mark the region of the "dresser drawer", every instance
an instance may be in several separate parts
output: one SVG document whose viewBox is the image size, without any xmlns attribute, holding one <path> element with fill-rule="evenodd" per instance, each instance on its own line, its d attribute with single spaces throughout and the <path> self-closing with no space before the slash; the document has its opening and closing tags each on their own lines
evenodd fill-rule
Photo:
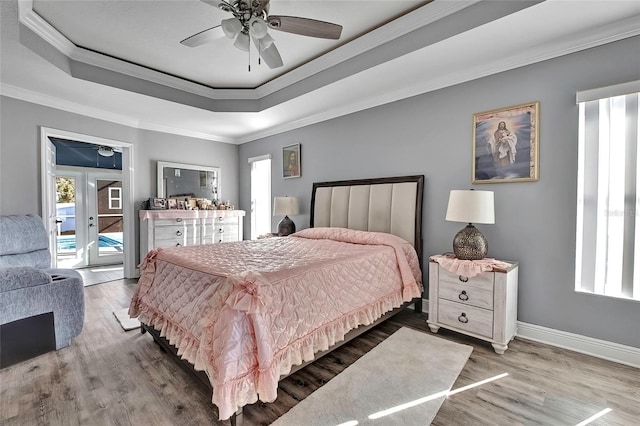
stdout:
<svg viewBox="0 0 640 426">
<path fill-rule="evenodd" d="M 218 217 L 214 218 L 214 223 L 217 225 L 229 224 L 234 225 L 238 225 L 238 217 L 229 216 L 227 217 Z"/>
<path fill-rule="evenodd" d="M 239 227 L 237 224 L 233 225 L 226 225 L 207 226 L 203 228 L 203 232 L 202 236 L 205 244 L 215 243 L 220 242 L 235 241 L 239 241 Z"/>
<path fill-rule="evenodd" d="M 441 280 L 439 290 L 439 297 L 452 301 L 464 304 L 491 310 L 493 309 L 494 299 L 493 273 L 488 273 L 492 281 L 488 282 L 481 280 L 479 281 L 470 279 L 466 282 L 462 281 L 458 278 L 455 280 Z"/>
<path fill-rule="evenodd" d="M 157 240 L 155 242 L 155 248 L 168 247 L 176 247 L 192 245 L 199 245 L 200 242 L 199 238 L 195 240 L 189 241 L 188 242 L 183 239 L 179 238 L 173 238 L 175 239 Z"/>
<path fill-rule="evenodd" d="M 199 223 L 199 219 L 188 219 L 177 218 L 173 219 L 158 219 L 153 221 L 153 227 L 178 226 L 183 226 L 187 227 L 191 226 L 191 227 L 195 226 Z"/>
<path fill-rule="evenodd" d="M 489 310 L 479 308 L 443 299 L 438 299 L 438 322 L 444 325 L 489 338 L 493 338 L 493 312 Z"/>
</svg>

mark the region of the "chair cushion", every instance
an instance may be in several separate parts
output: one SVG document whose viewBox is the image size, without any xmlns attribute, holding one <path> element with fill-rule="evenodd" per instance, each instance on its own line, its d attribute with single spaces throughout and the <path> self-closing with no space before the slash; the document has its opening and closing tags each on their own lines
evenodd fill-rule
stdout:
<svg viewBox="0 0 640 426">
<path fill-rule="evenodd" d="M 0 216 L 0 267 L 17 266 L 31 266 L 39 268 L 46 268 L 50 266 L 51 258 L 49 250 L 49 239 L 42 220 L 38 215 L 10 215 Z"/>
<path fill-rule="evenodd" d="M 8 267 L 6 268 L 0 268 L 0 293 L 2 293 L 18 289 L 37 286 L 51 283 L 52 279 L 51 275 L 42 270 L 30 267 Z"/>
</svg>

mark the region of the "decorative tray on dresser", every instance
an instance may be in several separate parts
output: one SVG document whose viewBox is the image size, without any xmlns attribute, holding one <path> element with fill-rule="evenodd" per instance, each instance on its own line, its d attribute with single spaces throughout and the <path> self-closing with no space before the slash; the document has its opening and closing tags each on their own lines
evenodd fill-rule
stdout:
<svg viewBox="0 0 640 426">
<path fill-rule="evenodd" d="M 513 262 L 496 261 L 500 266 L 491 266 L 489 270 L 470 277 L 453 273 L 433 259 L 439 256 L 433 256 L 429 263 L 429 316 L 427 322 L 432 332 L 437 333 L 440 327 L 448 329 L 481 339 L 491 343 L 496 353 L 503 354 L 517 332 L 517 306 L 518 264 Z"/>
</svg>

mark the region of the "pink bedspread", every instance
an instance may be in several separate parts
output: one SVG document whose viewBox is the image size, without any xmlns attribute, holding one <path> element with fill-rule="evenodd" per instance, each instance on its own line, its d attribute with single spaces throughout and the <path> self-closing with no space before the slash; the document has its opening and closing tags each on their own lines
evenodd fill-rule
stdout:
<svg viewBox="0 0 640 426">
<path fill-rule="evenodd" d="M 130 315 L 155 328 L 178 348 L 178 354 L 208 375 L 214 390 L 212 401 L 218 408 L 220 419 L 227 419 L 242 406 L 261 400 L 269 403 L 276 399 L 279 376 L 289 373 L 292 366 L 313 359 L 313 354 L 343 339 L 348 331 L 363 324 L 370 324 L 387 312 L 420 295 L 422 290 L 421 275 L 418 258 L 412 246 L 404 240 L 393 235 L 336 228 L 314 228 L 304 230 L 285 238 L 271 238 L 262 240 L 154 250 L 148 254 L 141 265 L 141 276 L 129 309 Z"/>
</svg>

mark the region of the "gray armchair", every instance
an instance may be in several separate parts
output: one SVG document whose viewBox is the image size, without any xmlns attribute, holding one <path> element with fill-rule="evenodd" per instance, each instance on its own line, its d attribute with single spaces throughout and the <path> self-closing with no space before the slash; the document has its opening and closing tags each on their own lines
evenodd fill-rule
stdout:
<svg viewBox="0 0 640 426">
<path fill-rule="evenodd" d="M 48 237 L 41 218 L 35 215 L 0 216 L 0 367 L 4 367 L 50 350 L 57 350 L 70 345 L 72 339 L 82 331 L 84 319 L 84 290 L 82 278 L 78 272 L 70 269 L 50 269 L 51 260 L 48 244 Z"/>
</svg>

